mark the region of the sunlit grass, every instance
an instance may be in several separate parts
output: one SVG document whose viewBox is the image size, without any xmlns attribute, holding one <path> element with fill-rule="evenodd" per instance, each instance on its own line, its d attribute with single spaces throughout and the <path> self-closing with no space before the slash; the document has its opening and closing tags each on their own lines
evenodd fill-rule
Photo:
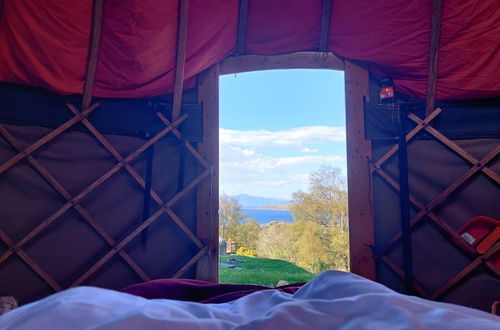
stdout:
<svg viewBox="0 0 500 330">
<path fill-rule="evenodd" d="M 290 283 L 290 284 L 310 281 L 315 275 L 287 261 L 274 259 L 268 259 L 235 255 L 229 256 L 221 256 L 220 258 L 222 263 L 228 263 L 227 260 L 232 258 L 243 259 L 245 262 L 233 264 L 237 267 L 242 267 L 241 271 L 230 268 L 220 268 L 220 274 L 219 283 L 246 284 L 255 284 L 269 286 L 275 286 L 281 279 Z"/>
</svg>

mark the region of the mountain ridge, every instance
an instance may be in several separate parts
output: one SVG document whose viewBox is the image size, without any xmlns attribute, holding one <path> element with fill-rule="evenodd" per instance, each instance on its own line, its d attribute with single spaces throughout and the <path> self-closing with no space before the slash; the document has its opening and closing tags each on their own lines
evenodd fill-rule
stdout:
<svg viewBox="0 0 500 330">
<path fill-rule="evenodd" d="M 234 196 L 238 201 L 243 208 L 262 208 L 266 206 L 288 204 L 289 202 L 288 200 L 275 198 L 270 198 L 264 197 L 245 194 L 240 194 L 235 196 Z"/>
</svg>

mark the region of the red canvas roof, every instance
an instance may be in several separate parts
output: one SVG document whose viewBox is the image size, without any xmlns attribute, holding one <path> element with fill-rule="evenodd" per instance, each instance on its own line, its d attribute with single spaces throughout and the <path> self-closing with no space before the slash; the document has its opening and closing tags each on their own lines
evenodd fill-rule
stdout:
<svg viewBox="0 0 500 330">
<path fill-rule="evenodd" d="M 82 93 L 88 51 L 92 17 L 92 0 L 77 1 L 57 0 L 50 1 L 4 0 L 3 12 L 0 21 L 0 80 L 38 86 L 63 94 Z M 145 97 L 172 92 L 175 73 L 178 16 L 178 1 L 137 0 L 106 0 L 104 4 L 103 22 L 99 56 L 93 96 L 106 97 Z M 385 74 L 394 78 L 397 88 L 408 95 L 425 98 L 427 82 L 431 16 L 431 1 L 409 0 L 364 1 L 359 0 L 334 0 L 332 4 L 331 20 L 328 38 L 328 49 L 337 55 L 352 59 L 368 61 Z M 443 3 L 437 89 L 437 98 L 442 100 L 493 97 L 500 97 L 500 6 L 497 0 L 448 0 Z M 323 0 L 249 0 L 245 51 L 250 54 L 278 54 L 307 50 L 318 51 Z M 235 51 L 237 33 L 239 0 L 190 0 L 185 78 L 189 79 Z"/>
</svg>

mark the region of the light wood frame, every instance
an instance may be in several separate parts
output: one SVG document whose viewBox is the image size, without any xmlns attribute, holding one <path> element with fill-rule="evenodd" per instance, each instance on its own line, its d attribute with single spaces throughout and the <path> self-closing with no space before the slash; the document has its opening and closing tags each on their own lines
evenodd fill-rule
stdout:
<svg viewBox="0 0 500 330">
<path fill-rule="evenodd" d="M 218 185 L 218 167 L 215 162 L 218 158 L 218 117 L 219 110 L 218 99 L 218 87 L 219 75 L 262 70 L 285 69 L 326 69 L 344 71 L 345 77 L 347 150 L 350 240 L 350 263 L 352 272 L 370 279 L 376 280 L 376 267 L 371 248 L 375 243 L 373 216 L 371 162 L 371 142 L 365 139 L 363 105 L 368 99 L 369 74 L 367 70 L 352 61 L 344 60 L 331 53 L 307 52 L 299 52 L 290 54 L 270 56 L 249 55 L 230 57 L 213 67 L 203 74 L 199 80 L 198 89 L 199 97 L 203 105 L 205 119 L 209 118 L 209 122 L 204 122 L 204 141 L 200 152 L 214 164 L 213 171 L 213 185 Z M 219 227 L 209 217 L 217 217 L 218 203 L 213 194 L 219 190 L 212 188 L 211 193 L 212 207 L 211 211 L 203 200 L 209 193 L 209 187 L 201 185 L 198 204 L 199 209 L 198 214 L 198 237 L 206 236 L 208 232 L 206 227 L 200 224 L 212 221 L 212 226 Z M 198 278 L 216 281 L 218 276 L 218 270 L 212 270 L 209 275 L 202 272 L 198 266 Z M 213 238 L 218 238 L 217 228 L 212 228 L 212 243 L 207 246 L 216 244 Z"/>
</svg>

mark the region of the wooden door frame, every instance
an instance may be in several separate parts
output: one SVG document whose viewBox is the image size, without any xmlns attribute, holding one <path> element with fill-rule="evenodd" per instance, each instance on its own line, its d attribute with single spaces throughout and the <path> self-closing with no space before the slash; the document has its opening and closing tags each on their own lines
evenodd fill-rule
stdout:
<svg viewBox="0 0 500 330">
<path fill-rule="evenodd" d="M 375 245 L 375 240 L 372 195 L 372 180 L 370 168 L 372 154 L 370 141 L 365 139 L 363 107 L 369 96 L 369 75 L 367 70 L 351 61 L 342 59 L 330 53 L 326 54 L 314 52 L 301 52 L 289 54 L 270 56 L 250 55 L 230 57 L 215 65 L 201 74 L 198 81 L 198 89 L 199 101 L 203 104 L 204 120 L 203 142 L 198 149 L 214 165 L 211 183 L 205 182 L 200 188 L 198 194 L 198 237 L 209 242 L 213 252 L 198 263 L 197 278 L 215 282 L 218 281 L 218 261 L 218 185 L 219 171 L 218 167 L 219 149 L 219 105 L 218 100 L 220 75 L 254 71 L 281 69 L 328 69 L 344 71 L 345 75 L 348 188 L 350 243 L 350 258 L 351 272 L 376 281 L 376 267 L 371 248 Z M 207 264 L 211 264 L 210 272 L 205 269 Z M 208 228 L 208 223 L 212 228 Z"/>
</svg>

